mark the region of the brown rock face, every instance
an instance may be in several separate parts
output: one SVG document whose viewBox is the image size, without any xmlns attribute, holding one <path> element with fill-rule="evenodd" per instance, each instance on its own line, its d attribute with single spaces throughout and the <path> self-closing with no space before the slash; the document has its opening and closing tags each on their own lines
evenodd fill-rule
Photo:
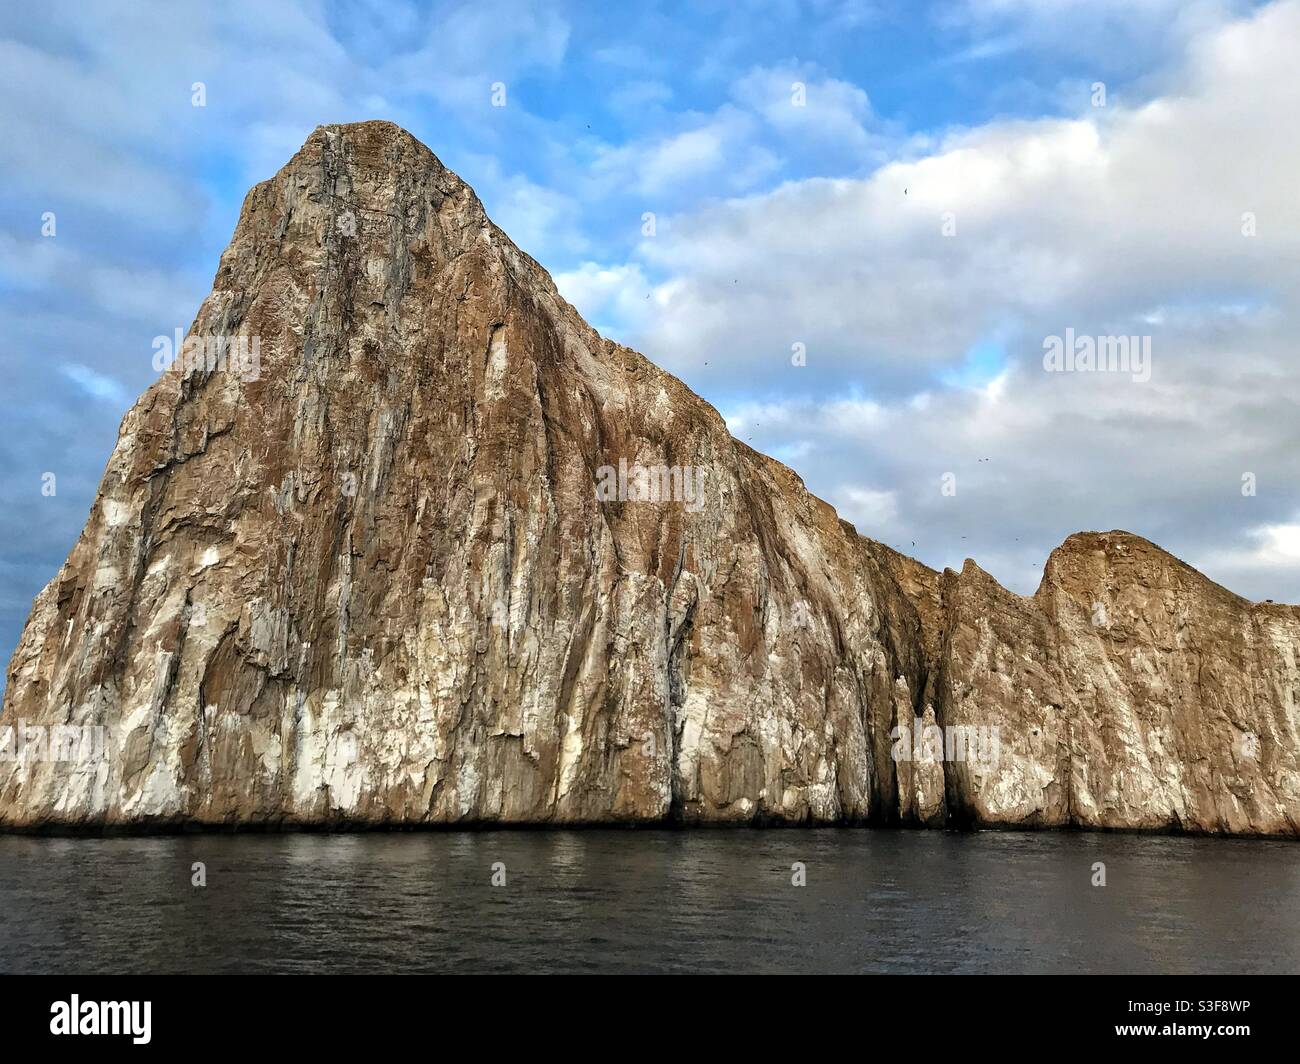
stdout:
<svg viewBox="0 0 1300 1064">
<path fill-rule="evenodd" d="M 11 665 L 0 724 L 0 825 L 14 827 L 211 824 L 431 824 L 697 821 L 1082 826 L 1286 834 L 1300 831 L 1300 609 L 1244 602 L 1134 535 L 1078 534 L 1054 553 L 1035 597 L 1011 595 L 973 565 L 940 575 L 858 534 L 786 468 L 735 441 L 714 409 L 636 353 L 599 337 L 558 294 L 548 275 L 489 221 L 474 193 L 406 132 L 379 122 L 319 128 L 277 177 L 253 189 L 190 334 L 193 342 L 127 414 L 87 526 L 64 567 L 38 598 Z"/>
</svg>

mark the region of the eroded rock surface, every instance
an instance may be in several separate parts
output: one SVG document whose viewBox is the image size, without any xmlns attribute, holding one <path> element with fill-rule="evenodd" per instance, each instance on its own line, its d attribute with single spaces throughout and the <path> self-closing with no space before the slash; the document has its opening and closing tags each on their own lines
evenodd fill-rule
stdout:
<svg viewBox="0 0 1300 1064">
<path fill-rule="evenodd" d="M 1242 601 L 1137 536 L 1081 533 L 1054 552 L 1036 596 L 1014 596 L 973 565 L 941 575 L 860 535 L 784 466 L 733 440 L 716 410 L 635 352 L 599 337 L 558 294 L 549 276 L 490 222 L 474 192 L 402 129 L 376 122 L 319 128 L 282 172 L 251 191 L 190 337 L 256 342 L 257 366 L 178 362 L 128 412 L 86 528 L 61 571 L 39 596 L 10 667 L 0 726 L 0 825 L 11 827 L 214 824 L 741 822 L 1059 825 L 1295 834 L 1299 825 L 1300 609 Z M 100 730 L 104 748 L 63 749 L 53 728 Z"/>
</svg>

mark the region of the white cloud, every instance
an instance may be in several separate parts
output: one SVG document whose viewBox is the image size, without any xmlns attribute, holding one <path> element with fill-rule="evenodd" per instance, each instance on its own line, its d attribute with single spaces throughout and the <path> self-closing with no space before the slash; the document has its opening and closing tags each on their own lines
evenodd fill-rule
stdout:
<svg viewBox="0 0 1300 1064">
<path fill-rule="evenodd" d="M 677 121 L 687 123 L 685 128 L 649 134 L 623 145 L 600 147 L 591 167 L 590 180 L 605 189 L 631 189 L 652 200 L 710 187 L 716 191 L 739 192 L 750 190 L 777 167 L 777 157 L 759 141 L 757 121 L 752 114 L 726 103 L 711 115 L 686 115 Z"/>
<path fill-rule="evenodd" d="M 1297 280 L 1300 227 L 1294 222 L 1292 175 L 1300 170 L 1300 80 L 1292 78 L 1289 51 L 1277 43 L 1300 37 L 1296 4 L 1288 2 L 1197 42 L 1178 93 L 1132 109 L 1111 108 L 1075 118 L 999 123 L 953 133 L 933 155 L 883 166 L 867 179 L 797 180 L 764 194 L 718 202 L 663 220 L 659 237 L 638 248 L 644 274 L 676 279 L 675 299 L 639 339 L 651 355 L 683 373 L 699 368 L 701 350 L 710 350 L 714 381 L 733 371 L 777 388 L 795 387 L 781 353 L 796 341 L 807 344 L 810 370 L 878 388 L 914 387 L 930 365 L 951 364 L 988 335 L 1019 332 L 1033 351 L 1041 337 L 1071 325 L 1117 332 L 1154 307 L 1197 299 L 1250 304 Z M 691 156 L 697 169 L 709 169 L 722 155 L 696 144 Z M 1256 218 L 1258 237 L 1242 236 L 1245 215 Z"/>
<path fill-rule="evenodd" d="M 869 529 L 876 538 L 884 538 L 894 532 L 898 513 L 897 492 L 889 490 L 878 490 L 852 485 L 843 485 L 835 493 L 839 501 L 840 515 L 862 529 Z"/>
<path fill-rule="evenodd" d="M 606 267 L 586 261 L 574 270 L 557 273 L 553 278 L 561 295 L 578 309 L 592 325 L 610 338 L 619 339 L 622 332 L 648 321 L 658 313 L 665 298 L 663 289 L 657 289 L 649 283 L 637 265 L 631 264 Z"/>
<path fill-rule="evenodd" d="M 66 363 L 59 367 L 60 373 L 75 384 L 84 393 L 94 399 L 106 401 L 119 406 L 129 401 L 129 397 L 123 385 L 113 378 L 95 371 L 83 365 L 75 363 Z"/>
<path fill-rule="evenodd" d="M 1296 573 L 1300 572 L 1300 523 L 1269 524 L 1245 529 L 1235 537 L 1225 536 L 1212 546 L 1186 560 L 1230 589 L 1254 598 L 1295 603 L 1298 599 Z"/>
<path fill-rule="evenodd" d="M 960 55 L 968 61 L 1004 55 L 1012 51 L 1031 50 L 1037 54 L 1058 54 L 1093 64 L 1100 73 L 1149 69 L 1185 48 L 1189 41 L 1216 29 L 1231 17 L 1243 15 L 1250 7 L 1249 0 L 956 0 L 938 9 L 936 20 L 942 29 L 966 33 L 972 42 Z"/>
<path fill-rule="evenodd" d="M 735 103 L 760 116 L 776 136 L 808 153 L 822 172 L 859 171 L 868 163 L 879 163 L 890 142 L 872 109 L 867 92 L 849 82 L 826 76 L 818 67 L 807 63 L 754 68 L 732 85 L 731 94 Z"/>
</svg>

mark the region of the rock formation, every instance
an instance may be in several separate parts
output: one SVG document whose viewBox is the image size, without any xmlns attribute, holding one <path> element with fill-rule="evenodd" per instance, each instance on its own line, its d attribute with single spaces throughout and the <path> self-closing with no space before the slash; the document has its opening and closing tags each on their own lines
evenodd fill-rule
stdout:
<svg viewBox="0 0 1300 1064">
<path fill-rule="evenodd" d="M 941 574 L 860 535 L 784 466 L 733 440 L 716 410 L 635 352 L 598 336 L 558 294 L 548 274 L 492 224 L 472 190 L 407 133 L 385 122 L 318 128 L 284 170 L 252 190 L 183 350 L 127 414 L 86 527 L 65 565 L 38 597 L 10 667 L 0 723 L 0 825 L 10 828 L 645 822 L 830 823 L 1126 828 L 1293 835 L 1300 829 L 1300 608 L 1245 602 L 1140 538 L 1122 532 L 1076 534 L 1053 554 L 1034 597 L 1012 595 L 973 564 Z"/>
</svg>

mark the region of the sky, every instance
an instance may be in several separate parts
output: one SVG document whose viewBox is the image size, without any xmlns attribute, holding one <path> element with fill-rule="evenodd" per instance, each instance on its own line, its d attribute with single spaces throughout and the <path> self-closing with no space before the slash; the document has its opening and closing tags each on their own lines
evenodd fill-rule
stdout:
<svg viewBox="0 0 1300 1064">
<path fill-rule="evenodd" d="M 495 221 L 552 274 L 561 291 L 602 333 L 643 352 L 714 404 L 740 439 L 788 464 L 861 531 L 941 569 L 972 557 L 1012 591 L 1033 593 L 1049 552 L 1073 531 L 1121 528 L 1151 539 L 1242 596 L 1300 602 L 1300 76 L 1300 0 L 1258 4 L 1228 0 L 816 0 L 649 3 L 157 2 L 53 3 L 0 8 L 0 657 L 8 660 L 37 591 L 54 576 L 84 524 L 124 412 L 154 378 L 152 338 L 187 328 L 207 291 L 248 187 L 275 174 L 317 125 L 382 117 L 407 128 L 475 188 Z M 1053 339 L 1132 337 L 1133 362 L 1100 370 L 1046 362 Z"/>
</svg>

